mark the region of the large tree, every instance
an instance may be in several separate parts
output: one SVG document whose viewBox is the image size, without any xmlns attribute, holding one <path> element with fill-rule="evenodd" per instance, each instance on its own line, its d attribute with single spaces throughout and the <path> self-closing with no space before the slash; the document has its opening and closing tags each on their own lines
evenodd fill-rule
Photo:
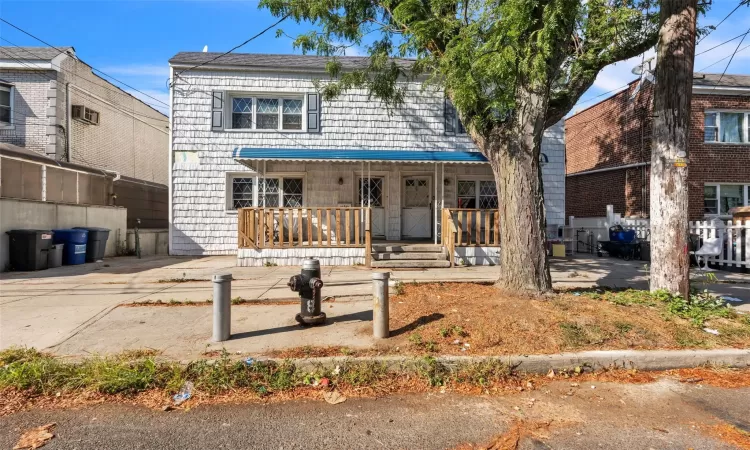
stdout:
<svg viewBox="0 0 750 450">
<path fill-rule="evenodd" d="M 659 41 L 657 47 L 656 83 L 655 89 L 650 188 L 651 195 L 650 206 L 652 249 L 650 271 L 650 287 L 652 291 L 663 289 L 689 297 L 688 219 L 688 154 L 696 31 L 697 0 L 661 0 Z"/>
<path fill-rule="evenodd" d="M 649 0 L 261 0 L 261 7 L 267 7 L 274 15 L 315 24 L 315 30 L 295 38 L 295 45 L 305 51 L 331 56 L 339 55 L 346 45 L 368 45 L 369 63 L 360 69 L 344 71 L 336 58 L 327 66 L 331 78 L 320 84 L 325 97 L 331 98 L 348 89 L 362 88 L 396 108 L 404 95 L 403 86 L 396 81 L 422 76 L 442 88 L 455 106 L 473 141 L 490 162 L 498 188 L 500 210 L 501 272 L 497 285 L 507 289 L 541 293 L 552 289 L 546 250 L 546 223 L 541 172 L 539 161 L 541 143 L 544 130 L 562 119 L 594 81 L 600 70 L 610 64 L 641 54 L 657 42 L 658 19 Z M 395 58 L 413 58 L 415 62 L 407 64 Z"/>
</svg>

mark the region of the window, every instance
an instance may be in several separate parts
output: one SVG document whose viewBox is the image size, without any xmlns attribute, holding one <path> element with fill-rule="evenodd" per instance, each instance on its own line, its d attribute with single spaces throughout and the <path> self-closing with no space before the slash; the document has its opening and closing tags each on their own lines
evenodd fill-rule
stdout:
<svg viewBox="0 0 750 450">
<path fill-rule="evenodd" d="M 259 184 L 259 206 L 268 207 L 278 207 L 280 203 L 279 198 L 280 193 L 279 184 L 279 179 L 269 178 L 260 179 Z"/>
<path fill-rule="evenodd" d="M 277 98 L 266 96 L 253 96 L 237 95 L 231 97 L 231 129 L 277 130 L 303 130 L 303 122 L 304 100 L 302 96 L 295 98 Z"/>
<path fill-rule="evenodd" d="M 358 189 L 358 196 L 360 204 L 366 206 L 379 207 L 383 207 L 383 178 L 379 177 L 377 178 L 360 178 Z"/>
<path fill-rule="evenodd" d="M 259 178 L 258 185 L 258 207 L 289 207 L 291 208 L 303 206 L 303 190 L 304 182 L 302 177 L 290 177 L 286 178 Z"/>
<path fill-rule="evenodd" d="M 232 179 L 232 208 L 234 209 L 248 207 L 253 207 L 253 194 L 254 178 L 250 177 L 237 177 Z"/>
<path fill-rule="evenodd" d="M 285 178 L 283 181 L 283 207 L 301 207 L 303 202 L 303 180 L 300 178 Z"/>
<path fill-rule="evenodd" d="M 13 125 L 12 117 L 13 99 L 13 87 L 9 85 L 0 84 L 0 125 L 5 126 L 9 126 Z"/>
<path fill-rule="evenodd" d="M 708 184 L 704 186 L 704 215 L 711 215 L 728 216 L 732 208 L 740 206 L 746 206 L 750 205 L 750 185 L 734 184 Z"/>
<path fill-rule="evenodd" d="M 458 208 L 475 209 L 496 209 L 499 205 L 497 194 L 497 188 L 494 180 L 458 180 L 457 187 Z"/>
<path fill-rule="evenodd" d="M 704 142 L 731 143 L 746 143 L 750 142 L 748 135 L 750 127 L 748 112 L 742 111 L 706 111 L 704 118 Z"/>
<path fill-rule="evenodd" d="M 72 105 L 72 117 L 81 121 L 94 125 L 98 125 L 100 120 L 99 112 L 87 107 L 80 105 Z"/>
<path fill-rule="evenodd" d="M 466 131 L 461 121 L 458 117 L 457 111 L 454 106 L 450 100 L 446 98 L 444 104 L 444 110 L 445 134 L 450 135 L 462 134 L 466 134 Z"/>
</svg>

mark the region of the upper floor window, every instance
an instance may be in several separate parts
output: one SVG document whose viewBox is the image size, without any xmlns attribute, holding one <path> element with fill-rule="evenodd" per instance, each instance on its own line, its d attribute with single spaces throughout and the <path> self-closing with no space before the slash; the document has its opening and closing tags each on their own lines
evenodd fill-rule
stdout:
<svg viewBox="0 0 750 450">
<path fill-rule="evenodd" d="M 240 94 L 231 97 L 231 129 L 279 130 L 302 130 L 303 124 L 303 110 L 304 100 L 302 96 L 277 98 L 270 96 L 244 96 Z"/>
<path fill-rule="evenodd" d="M 466 131 L 461 121 L 455 108 L 450 99 L 446 98 L 444 104 L 444 120 L 445 134 L 449 135 L 466 134 Z"/>
<path fill-rule="evenodd" d="M 97 125 L 99 124 L 99 112 L 87 107 L 80 105 L 73 105 L 71 110 L 73 118 L 90 124 Z"/>
<path fill-rule="evenodd" d="M 13 125 L 12 115 L 13 116 L 13 85 L 0 84 L 0 126 L 9 126 Z"/>
<path fill-rule="evenodd" d="M 704 119 L 704 142 L 731 143 L 746 143 L 750 142 L 748 136 L 750 129 L 750 124 L 747 111 L 706 111 Z"/>
</svg>

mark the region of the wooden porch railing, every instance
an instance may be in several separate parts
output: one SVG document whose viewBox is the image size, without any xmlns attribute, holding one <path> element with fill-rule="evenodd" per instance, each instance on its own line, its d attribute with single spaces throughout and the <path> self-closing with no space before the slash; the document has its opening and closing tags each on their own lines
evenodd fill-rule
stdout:
<svg viewBox="0 0 750 450">
<path fill-rule="evenodd" d="M 498 246 L 500 241 L 499 236 L 499 211 L 495 209 L 469 209 L 443 208 L 442 219 L 443 228 L 442 239 L 443 245 L 447 247 L 450 245 L 457 246 Z"/>
<path fill-rule="evenodd" d="M 242 208 L 238 210 L 238 247 L 259 249 L 268 248 L 284 248 L 313 247 L 324 248 L 341 247 L 345 248 L 362 247 L 366 249 L 366 265 L 370 267 L 371 255 L 371 212 L 370 208 L 354 207 L 302 207 L 300 208 Z"/>
</svg>

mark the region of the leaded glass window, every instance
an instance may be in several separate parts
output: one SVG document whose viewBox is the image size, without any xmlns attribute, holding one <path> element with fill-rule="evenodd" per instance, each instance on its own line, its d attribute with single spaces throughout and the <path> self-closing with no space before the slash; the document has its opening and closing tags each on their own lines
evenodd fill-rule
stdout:
<svg viewBox="0 0 750 450">
<path fill-rule="evenodd" d="M 282 122 L 282 128 L 286 130 L 302 130 L 302 121 L 303 101 L 294 99 L 283 99 Z"/>
<path fill-rule="evenodd" d="M 237 177 L 232 179 L 232 205 L 233 209 L 249 207 L 253 207 L 253 192 L 254 178 L 248 177 Z"/>
<path fill-rule="evenodd" d="M 279 99 L 267 98 L 256 98 L 257 106 L 257 118 L 256 129 L 279 129 Z"/>
<path fill-rule="evenodd" d="M 232 128 L 247 129 L 251 129 L 253 121 L 252 119 L 253 113 L 253 98 L 232 98 Z"/>
<path fill-rule="evenodd" d="M 361 204 L 365 206 L 379 207 L 383 207 L 383 178 L 360 178 L 358 197 Z"/>
<path fill-rule="evenodd" d="M 283 178 L 283 207 L 299 207 L 303 206 L 303 178 Z"/>
</svg>

